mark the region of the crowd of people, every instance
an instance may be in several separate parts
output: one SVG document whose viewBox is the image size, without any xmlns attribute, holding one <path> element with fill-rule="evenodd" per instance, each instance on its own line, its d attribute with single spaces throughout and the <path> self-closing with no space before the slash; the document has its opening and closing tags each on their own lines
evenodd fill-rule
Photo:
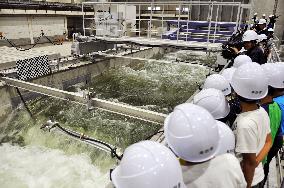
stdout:
<svg viewBox="0 0 284 188">
<path fill-rule="evenodd" d="M 120 163 L 110 175 L 115 188 L 180 188 L 184 187 L 195 188 L 262 188 L 267 180 L 271 159 L 275 156 L 282 146 L 284 129 L 284 62 L 267 63 L 267 58 L 259 44 L 259 36 L 264 35 L 269 38 L 269 29 L 262 26 L 257 29 L 253 28 L 245 32 L 243 36 L 243 45 L 244 49 L 242 53 L 236 52 L 238 54 L 234 60 L 232 67 L 227 68 L 219 74 L 213 74 L 207 77 L 202 90 L 195 95 L 192 102 L 178 105 L 166 118 L 164 124 L 164 130 L 166 145 L 151 141 L 142 141 L 129 146 L 125 151 Z M 267 21 L 263 18 L 258 20 L 258 25 L 265 25 Z"/>
<path fill-rule="evenodd" d="M 232 49 L 236 56 L 243 54 L 247 55 L 251 58 L 253 62 L 258 62 L 256 63 L 262 64 L 266 63 L 270 58 L 271 60 L 271 49 L 273 41 L 274 35 L 274 27 L 276 20 L 277 16 L 273 15 L 269 15 L 269 23 L 264 13 L 262 16 L 263 17 L 259 19 L 257 18 L 257 14 L 256 12 L 253 18 L 252 19 L 252 23 L 248 25 L 250 26 L 243 29 L 245 30 L 248 29 L 250 30 L 246 31 L 245 31 L 242 37 L 243 43 L 243 47 L 240 51 L 237 47 L 232 47 Z"/>
</svg>

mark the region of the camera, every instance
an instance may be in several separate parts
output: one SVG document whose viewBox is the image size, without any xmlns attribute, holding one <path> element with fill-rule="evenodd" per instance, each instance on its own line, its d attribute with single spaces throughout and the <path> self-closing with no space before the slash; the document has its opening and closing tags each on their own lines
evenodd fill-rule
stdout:
<svg viewBox="0 0 284 188">
<path fill-rule="evenodd" d="M 232 47 L 236 48 L 240 51 L 243 45 L 242 42 L 243 31 L 238 31 L 237 33 L 232 35 L 226 43 L 225 41 L 222 45 L 222 55 L 224 59 L 230 60 L 234 58 L 235 57 L 235 53 Z"/>
</svg>

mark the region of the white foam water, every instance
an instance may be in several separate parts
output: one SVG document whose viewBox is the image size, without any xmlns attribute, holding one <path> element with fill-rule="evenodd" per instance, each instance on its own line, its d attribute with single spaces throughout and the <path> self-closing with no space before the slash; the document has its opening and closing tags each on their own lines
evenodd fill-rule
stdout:
<svg viewBox="0 0 284 188">
<path fill-rule="evenodd" d="M 0 187 L 7 188 L 55 188 L 88 188 L 105 187 L 108 182 L 108 173 L 103 174 L 91 163 L 91 159 L 86 154 L 72 155 L 66 155 L 63 151 L 37 146 L 28 146 L 22 147 L 9 144 L 2 144 L 0 147 Z"/>
</svg>

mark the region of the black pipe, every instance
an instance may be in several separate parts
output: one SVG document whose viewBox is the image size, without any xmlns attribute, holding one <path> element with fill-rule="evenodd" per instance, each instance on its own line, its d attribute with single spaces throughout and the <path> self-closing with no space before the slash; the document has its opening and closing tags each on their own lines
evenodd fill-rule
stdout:
<svg viewBox="0 0 284 188">
<path fill-rule="evenodd" d="M 30 116 L 33 118 L 33 115 L 28 107 L 28 106 L 25 101 L 21 93 L 18 88 L 17 86 L 16 89 L 16 90 L 18 94 L 20 97 L 20 98 L 24 105 Z"/>
<path fill-rule="evenodd" d="M 102 141 L 88 137 L 84 136 L 85 135 L 80 135 L 77 133 L 71 132 L 71 131 L 66 129 L 62 127 L 57 123 L 55 126 L 59 128 L 62 131 L 71 136 L 84 141 L 84 140 L 98 143 L 105 146 L 110 149 L 112 157 L 116 157 L 119 160 L 123 159 L 122 158 L 122 154 L 120 157 L 116 152 L 116 148 L 113 148 L 108 144 Z"/>
</svg>

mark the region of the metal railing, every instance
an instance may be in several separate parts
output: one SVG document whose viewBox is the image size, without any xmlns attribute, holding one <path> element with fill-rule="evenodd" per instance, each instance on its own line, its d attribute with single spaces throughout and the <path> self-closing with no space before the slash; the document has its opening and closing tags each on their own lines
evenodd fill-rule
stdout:
<svg viewBox="0 0 284 188">
<path fill-rule="evenodd" d="M 194 1 L 174 1 L 170 2 L 102 2 L 82 2 L 82 18 L 84 35 L 86 36 L 87 33 L 95 32 L 103 30 L 102 27 L 96 28 L 97 25 L 87 26 L 87 23 L 90 23 L 91 20 L 98 21 L 98 19 L 95 14 L 91 17 L 85 16 L 84 7 L 88 5 L 93 5 L 96 11 L 99 11 L 112 14 L 113 7 L 122 5 L 127 6 L 136 6 L 136 18 L 130 19 L 126 12 L 125 12 L 121 21 L 122 25 L 126 25 L 126 22 L 134 22 L 136 23 L 130 31 L 141 37 L 141 33 L 146 32 L 145 36 L 149 39 L 156 37 L 153 35 L 158 33 L 157 37 L 161 36 L 166 33 L 153 28 L 153 23 L 157 23 L 159 25 L 166 26 L 165 22 L 170 21 L 174 21 L 177 23 L 176 38 L 177 43 L 180 39 L 181 33 L 179 32 L 181 24 L 181 21 L 204 21 L 208 23 L 209 30 L 204 30 L 207 34 L 207 42 L 211 41 L 214 43 L 216 38 L 217 25 L 220 21 L 222 7 L 229 7 L 233 9 L 237 9 L 237 13 L 233 16 L 230 16 L 235 20 L 231 20 L 235 25 L 235 32 L 239 28 L 244 16 L 244 9 L 251 11 L 251 7 L 250 4 L 243 4 L 239 2 Z M 193 7 L 199 7 L 199 13 L 200 11 L 200 6 L 204 7 L 208 7 L 208 14 L 207 19 L 192 19 L 190 11 L 191 11 Z M 177 7 L 174 16 L 168 17 L 169 16 L 166 9 L 170 6 L 173 7 Z M 107 20 L 100 20 L 100 26 L 109 24 Z M 117 29 L 122 32 L 122 36 L 126 36 L 126 32 L 125 28 Z M 181 11 L 182 7 L 186 7 L 188 11 L 187 15 Z M 142 21 L 146 25 L 143 30 L 141 26 Z M 113 12 L 118 14 L 121 10 L 117 10 Z M 150 7 L 152 10 L 145 10 L 145 8 Z M 155 7 L 159 7 L 159 11 L 155 10 Z M 211 28 L 211 24 L 213 29 L 214 33 L 212 33 Z M 188 38 L 188 34 L 186 32 L 186 39 Z M 147 12 L 147 15 L 143 14 L 143 13 Z M 187 23 L 187 25 L 187 31 L 189 28 Z M 105 37 L 106 35 L 102 32 Z"/>
</svg>

